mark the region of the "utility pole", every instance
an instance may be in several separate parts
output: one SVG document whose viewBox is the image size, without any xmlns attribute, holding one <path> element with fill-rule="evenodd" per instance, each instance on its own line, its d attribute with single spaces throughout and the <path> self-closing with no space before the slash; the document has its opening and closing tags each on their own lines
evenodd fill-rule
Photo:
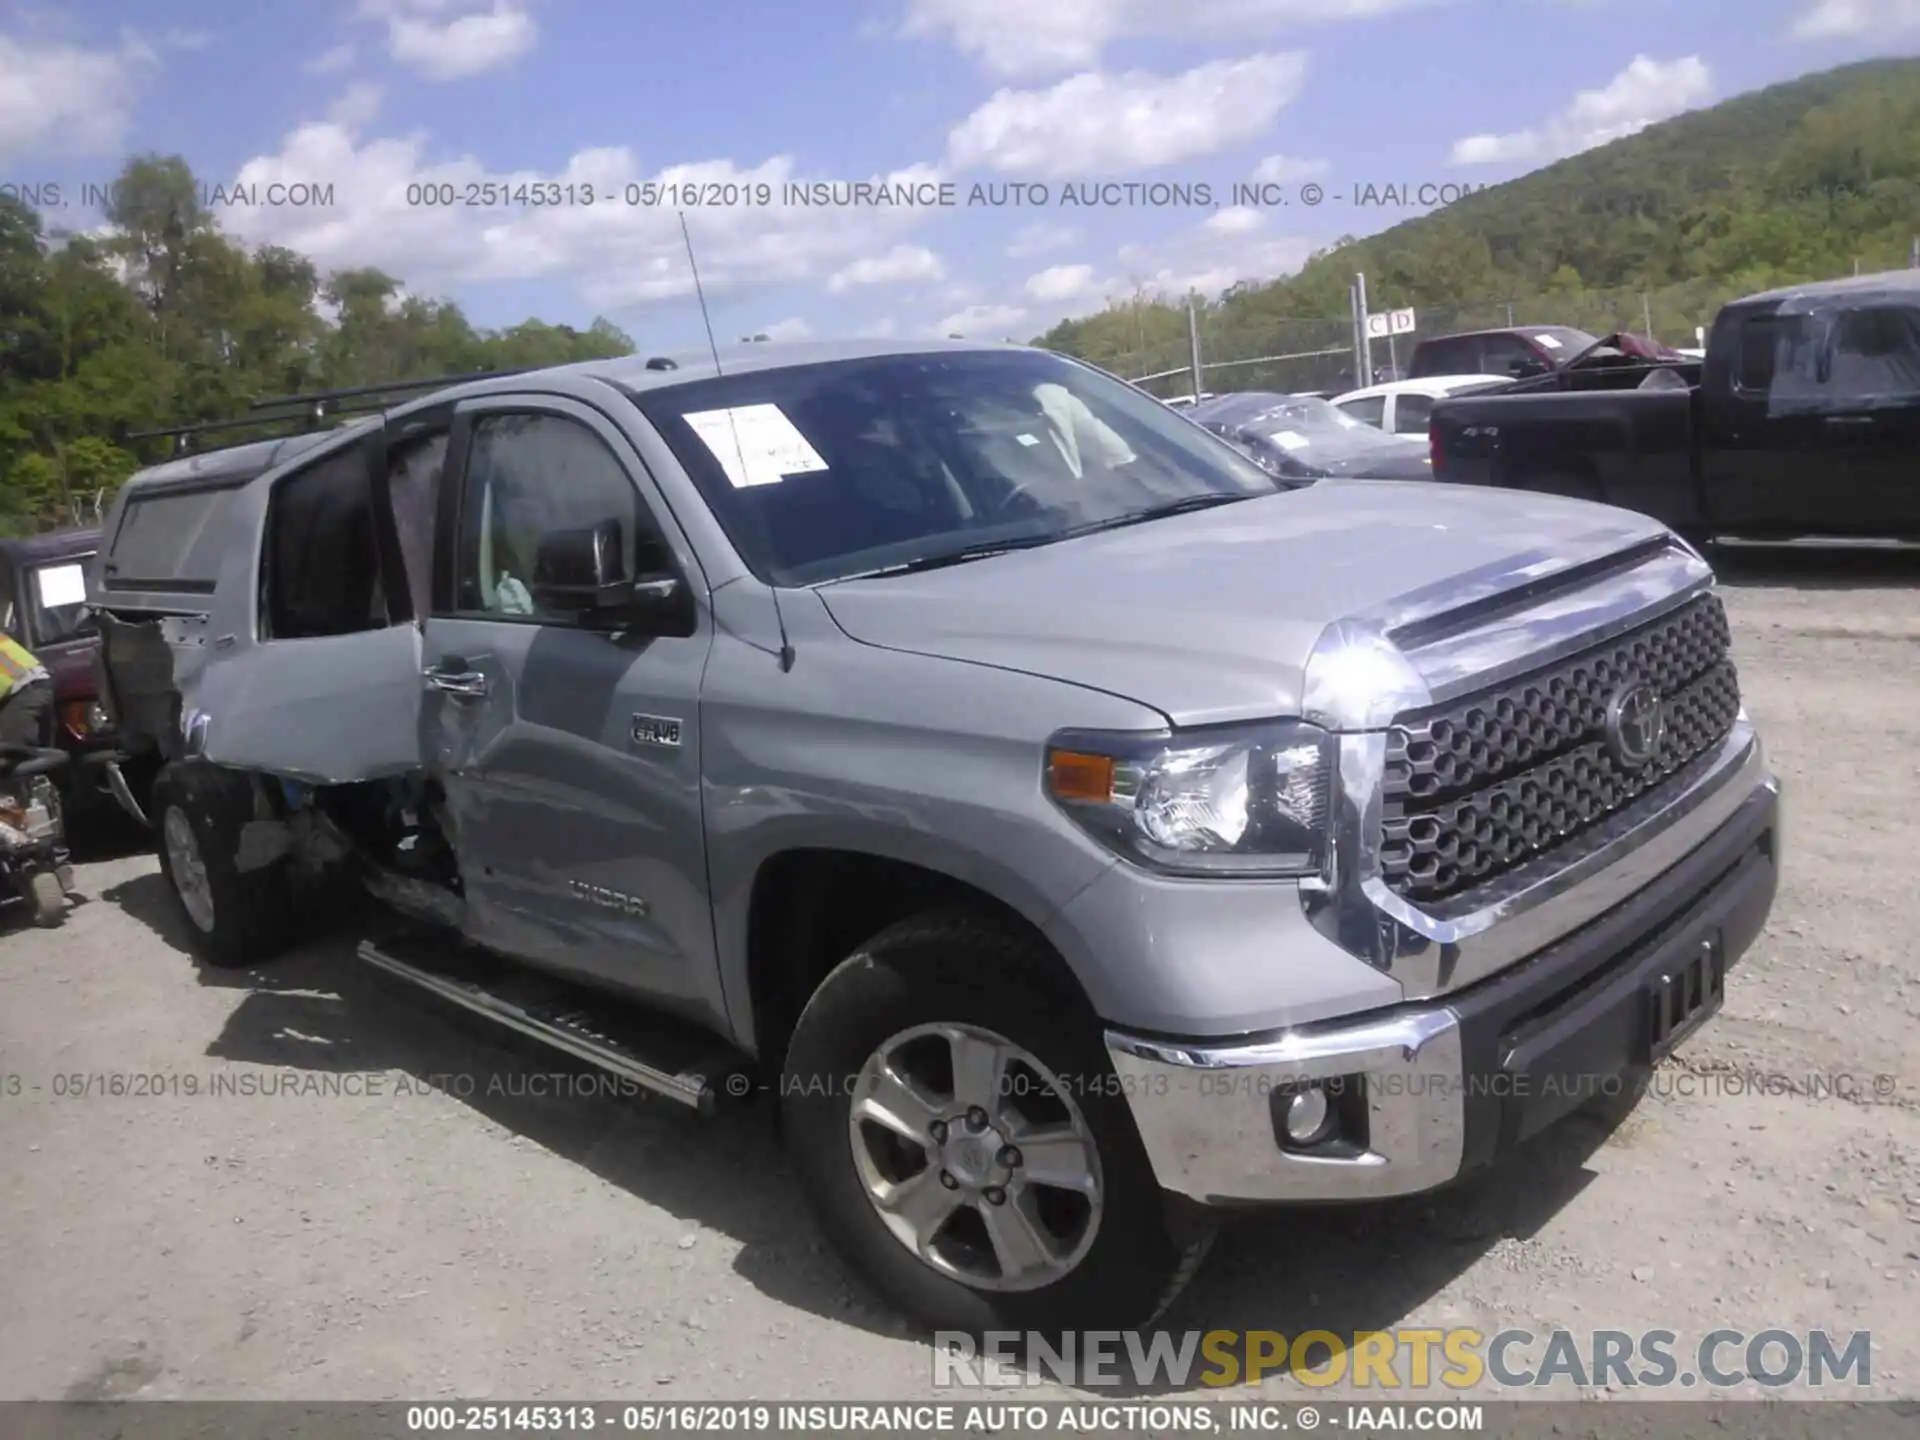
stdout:
<svg viewBox="0 0 1920 1440">
<path fill-rule="evenodd" d="M 1355 376 L 1359 376 L 1361 367 L 1360 345 L 1361 325 L 1358 296 L 1356 288 L 1350 284 L 1349 289 L 1351 359 Z M 1364 381 L 1357 379 L 1353 388 L 1359 388 L 1364 385 Z"/>
<path fill-rule="evenodd" d="M 1644 333 L 1650 339 L 1656 339 L 1651 319 L 1649 298 L 1647 293 L 1643 291 L 1641 297 L 1642 301 Z"/>
<path fill-rule="evenodd" d="M 1362 377 L 1358 383 L 1363 387 L 1373 384 L 1373 368 L 1371 362 L 1371 347 L 1368 329 L 1368 304 L 1365 275 L 1357 272 L 1355 280 L 1355 292 L 1358 316 L 1360 373 Z"/>
<path fill-rule="evenodd" d="M 1920 234 L 1912 238 L 1910 245 L 1910 255 L 1909 264 L 1910 268 L 1920 269 Z"/>
<path fill-rule="evenodd" d="M 1190 291 L 1187 304 L 1188 311 L 1192 392 L 1197 403 L 1203 391 L 1203 369 L 1196 295 Z"/>
</svg>

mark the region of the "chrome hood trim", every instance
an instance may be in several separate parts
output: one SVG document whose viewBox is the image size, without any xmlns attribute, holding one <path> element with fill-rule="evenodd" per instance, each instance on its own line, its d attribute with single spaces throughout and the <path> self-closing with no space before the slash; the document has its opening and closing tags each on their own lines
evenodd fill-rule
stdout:
<svg viewBox="0 0 1920 1440">
<path fill-rule="evenodd" d="M 1376 609 L 1344 618 L 1327 627 L 1315 645 L 1304 672 L 1304 718 L 1348 733 L 1384 729 L 1399 715 L 1492 685 L 1599 643 L 1687 602 L 1714 584 L 1713 571 L 1693 549 L 1672 535 L 1658 535 L 1621 549 L 1618 529 L 1604 528 L 1551 551 L 1529 552 L 1406 594 Z"/>
</svg>

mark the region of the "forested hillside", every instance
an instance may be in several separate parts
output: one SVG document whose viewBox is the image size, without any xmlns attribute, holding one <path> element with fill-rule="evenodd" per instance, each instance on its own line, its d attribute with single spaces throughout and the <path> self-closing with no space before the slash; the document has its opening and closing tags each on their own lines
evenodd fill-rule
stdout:
<svg viewBox="0 0 1920 1440">
<path fill-rule="evenodd" d="M 402 280 L 368 268 L 321 276 L 303 256 L 271 246 L 249 253 L 222 234 L 198 202 L 195 178 L 178 158 L 145 157 L 128 162 L 116 191 L 109 233 L 98 237 L 49 235 L 36 211 L 0 195 L 0 528 L 17 533 L 91 518 L 93 501 L 141 465 L 168 454 L 165 443 L 127 441 L 133 431 L 236 416 L 251 398 L 457 372 L 563 362 L 631 353 L 630 339 L 604 320 L 584 332 L 531 320 L 500 333 L 476 330 L 454 304 L 403 295 Z"/>
<path fill-rule="evenodd" d="M 1565 322 L 1602 330 L 1651 322 L 1657 334 L 1683 344 L 1725 299 L 1775 284 L 1905 265 L 1920 225 L 1920 59 L 1856 64 L 1748 94 L 1537 171 L 1366 239 L 1342 241 L 1287 279 L 1242 285 L 1208 302 L 1201 322 L 1209 360 L 1345 345 L 1348 286 L 1356 270 L 1367 274 L 1372 307 L 1417 306 L 1425 335 L 1476 324 Z M 454 304 L 406 295 L 401 278 L 362 268 L 321 276 L 309 259 L 277 247 L 248 252 L 218 230 L 183 160 L 148 156 L 126 165 L 104 233 L 85 237 L 48 233 L 34 210 L 0 195 L 0 528 L 17 531 L 73 522 L 138 466 L 164 456 L 166 445 L 128 440 L 137 430 L 235 416 L 251 398 L 294 391 L 631 353 L 632 341 L 604 319 L 583 332 L 531 320 L 499 333 L 477 330 Z M 1185 364 L 1188 320 L 1179 301 L 1140 297 L 1057 327 L 1037 341 L 1133 375 Z M 1222 371 L 1224 386 L 1266 381 L 1257 371 Z"/>
<path fill-rule="evenodd" d="M 1661 337 L 1691 345 L 1692 331 L 1728 298 L 1783 283 L 1905 266 L 1920 225 L 1920 60 L 1900 59 L 1850 65 L 1747 94 L 1536 171 L 1365 239 L 1343 241 L 1285 280 L 1245 284 L 1211 300 L 1202 321 L 1209 354 L 1267 354 L 1296 322 L 1315 317 L 1345 320 L 1354 273 L 1366 274 L 1372 310 L 1411 305 L 1454 317 L 1460 326 L 1499 324 L 1506 304 L 1514 304 L 1523 324 L 1559 321 L 1599 329 L 1641 326 L 1643 300 Z M 1037 341 L 1134 374 L 1183 363 L 1188 322 L 1183 304 L 1136 299 L 1050 331 Z"/>
</svg>

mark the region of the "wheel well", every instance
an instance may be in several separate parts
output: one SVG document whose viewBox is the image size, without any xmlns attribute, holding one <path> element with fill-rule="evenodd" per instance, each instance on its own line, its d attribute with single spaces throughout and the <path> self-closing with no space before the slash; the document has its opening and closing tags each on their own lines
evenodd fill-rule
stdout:
<svg viewBox="0 0 1920 1440">
<path fill-rule="evenodd" d="M 1012 907 L 971 883 L 923 866 L 869 854 L 837 850 L 795 850 L 769 858 L 757 874 L 749 906 L 747 949 L 755 1050 L 769 1071 L 781 1067 L 792 1030 L 813 991 L 839 963 L 873 935 L 912 915 L 947 906 L 967 906 L 1039 938 L 1038 928 Z M 1061 975 L 1071 978 L 1062 960 Z"/>
</svg>

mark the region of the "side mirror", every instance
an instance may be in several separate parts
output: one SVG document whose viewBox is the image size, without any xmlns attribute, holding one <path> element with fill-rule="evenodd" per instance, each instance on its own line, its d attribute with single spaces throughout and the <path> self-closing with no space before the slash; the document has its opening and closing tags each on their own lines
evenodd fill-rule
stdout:
<svg viewBox="0 0 1920 1440">
<path fill-rule="evenodd" d="M 630 577 L 625 574 L 621 530 L 617 521 L 606 520 L 590 528 L 552 532 L 540 539 L 530 593 L 543 609 L 566 612 L 606 611 L 621 608 L 631 595 Z"/>
<path fill-rule="evenodd" d="M 693 634 L 696 616 L 691 592 L 679 577 L 663 567 L 635 578 L 626 573 L 620 524 L 608 519 L 590 528 L 553 532 L 542 539 L 536 555 L 531 592 L 536 603 L 544 610 L 573 613 L 595 628 L 627 629 L 658 636 Z"/>
</svg>

